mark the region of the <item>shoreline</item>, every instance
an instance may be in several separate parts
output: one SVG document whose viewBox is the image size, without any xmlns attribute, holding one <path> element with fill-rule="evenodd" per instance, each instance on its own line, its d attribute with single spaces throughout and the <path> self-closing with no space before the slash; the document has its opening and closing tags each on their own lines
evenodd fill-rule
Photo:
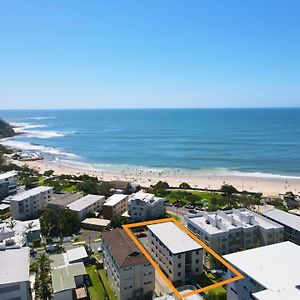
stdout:
<svg viewBox="0 0 300 300">
<path fill-rule="evenodd" d="M 52 169 L 56 175 L 67 174 L 76 175 L 85 174 L 93 176 L 97 176 L 100 180 L 107 181 L 121 180 L 122 181 L 129 181 L 147 187 L 155 184 L 159 181 L 166 181 L 171 187 L 178 187 L 183 181 L 195 188 L 208 189 L 218 189 L 224 184 L 231 184 L 240 191 L 259 192 L 266 196 L 277 196 L 281 193 L 291 191 L 296 194 L 300 194 L 300 178 L 287 176 L 260 176 L 244 174 L 206 174 L 195 171 L 182 170 L 176 169 L 170 169 L 162 170 L 134 168 L 121 166 L 97 168 L 92 166 L 88 167 L 82 163 L 82 166 L 71 166 L 51 155 L 52 159 L 46 158 L 44 160 L 23 162 L 19 161 L 13 161 L 14 163 L 28 166 L 36 169 L 41 173 L 47 170 Z"/>
</svg>

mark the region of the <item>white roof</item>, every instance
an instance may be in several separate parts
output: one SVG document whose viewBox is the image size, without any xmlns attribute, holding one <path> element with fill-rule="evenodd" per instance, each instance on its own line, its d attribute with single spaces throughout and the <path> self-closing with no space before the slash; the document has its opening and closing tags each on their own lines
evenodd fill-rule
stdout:
<svg viewBox="0 0 300 300">
<path fill-rule="evenodd" d="M 295 299 L 293 296 L 295 287 L 300 285 L 300 259 L 299 261 L 300 253 L 300 246 L 288 241 L 287 242 L 279 243 L 266 246 L 226 255 L 224 257 L 227 261 L 237 267 L 242 272 L 269 290 L 277 291 L 277 295 L 281 295 L 281 299 Z M 261 299 L 275 299 L 271 297 L 272 298 L 258 298 Z M 286 293 L 290 293 L 288 298 Z M 266 293 L 271 295 L 273 293 Z M 300 298 L 300 292 L 299 294 L 299 300 Z"/>
<path fill-rule="evenodd" d="M 12 177 L 17 176 L 18 173 L 15 171 L 11 171 L 9 172 L 8 172 L 0 174 L 0 180 L 4 180 Z"/>
<path fill-rule="evenodd" d="M 32 196 L 38 195 L 39 193 L 49 191 L 47 190 L 52 190 L 52 187 L 44 186 L 39 186 L 34 188 L 20 193 L 16 195 L 12 196 L 11 201 L 21 201 L 28 198 Z"/>
<path fill-rule="evenodd" d="M 66 251 L 67 257 L 69 262 L 71 263 L 71 262 L 86 258 L 87 257 L 88 257 L 87 253 L 84 246 L 80 246 Z"/>
<path fill-rule="evenodd" d="M 113 195 L 107 199 L 105 203 L 104 202 L 104 206 L 113 206 L 117 204 L 119 202 L 123 200 L 128 197 L 128 195 L 120 194 L 115 194 Z"/>
<path fill-rule="evenodd" d="M 300 231 L 300 217 L 283 211 L 277 209 L 273 209 L 264 213 L 264 216 L 268 217 L 276 221 L 280 222 L 280 223 L 297 230 L 298 231 Z"/>
<path fill-rule="evenodd" d="M 278 290 L 266 290 L 255 293 L 252 294 L 259 300 L 281 300 L 300 299 L 300 291 L 298 288 L 294 287 L 292 288 L 290 288 Z"/>
<path fill-rule="evenodd" d="M 11 283 L 29 281 L 29 247 L 24 247 L 19 249 L 11 249 L 0 252 L 0 284 L 7 284 Z"/>
<path fill-rule="evenodd" d="M 75 211 L 80 211 L 85 208 L 89 206 L 98 201 L 103 200 L 104 202 L 105 197 L 100 195 L 95 195 L 89 194 L 69 204 L 67 207 Z"/>
<path fill-rule="evenodd" d="M 85 219 L 80 223 L 85 224 L 96 225 L 101 226 L 105 226 L 109 225 L 110 221 L 111 220 L 106 219 L 94 218 L 87 218 Z"/>
<path fill-rule="evenodd" d="M 154 233 L 167 248 L 174 254 L 198 249 L 202 249 L 202 246 L 192 239 L 191 237 L 172 222 L 164 222 L 166 223 L 161 223 L 147 226 L 150 231 Z"/>
</svg>

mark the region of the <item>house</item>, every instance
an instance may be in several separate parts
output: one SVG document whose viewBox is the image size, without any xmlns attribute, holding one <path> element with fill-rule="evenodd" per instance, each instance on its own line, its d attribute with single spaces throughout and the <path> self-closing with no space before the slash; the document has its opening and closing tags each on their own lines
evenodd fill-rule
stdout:
<svg viewBox="0 0 300 300">
<path fill-rule="evenodd" d="M 282 242 L 284 238 L 283 234 L 284 230 L 284 227 L 262 216 L 252 212 L 247 209 L 241 208 L 243 209 L 234 209 L 226 211 L 208 212 L 204 212 L 194 215 L 186 217 L 186 227 L 216 252 L 222 255 L 239 251 L 243 249 L 247 249 L 275 243 Z M 206 253 L 205 256 L 205 264 L 210 267 L 212 263 L 210 254 Z"/>
<path fill-rule="evenodd" d="M 10 207 L 12 214 L 13 219 L 18 220 L 27 220 L 37 218 L 42 211 L 47 207 L 47 203 L 51 200 L 53 193 L 53 188 L 45 186 L 38 186 L 38 187 L 31 189 L 15 195 L 10 199 Z"/>
<path fill-rule="evenodd" d="M 148 232 L 148 237 L 150 252 L 153 258 L 166 274 L 171 281 L 176 284 L 184 284 L 194 277 L 202 274 L 203 270 L 203 247 L 195 241 L 185 232 L 172 222 L 165 222 L 163 223 L 155 224 L 147 226 Z"/>
<path fill-rule="evenodd" d="M 165 217 L 165 204 L 164 206 L 165 199 L 163 198 L 157 197 L 153 194 L 142 192 L 144 191 L 140 191 L 130 196 L 128 203 L 128 213 L 130 216 L 132 221 L 135 222 L 157 219 Z"/>
<path fill-rule="evenodd" d="M 272 209 L 264 213 L 263 215 L 267 218 L 283 226 L 284 228 L 285 239 L 300 245 L 300 216 L 297 216 L 293 214 L 276 209 Z"/>
<path fill-rule="evenodd" d="M 105 200 L 104 196 L 89 194 L 75 201 L 68 205 L 66 206 L 70 209 L 77 212 L 80 220 L 81 221 L 85 219 L 89 213 L 93 213 L 102 210 L 102 206 Z"/>
<path fill-rule="evenodd" d="M 230 254 L 223 257 L 243 274 L 246 278 L 228 284 L 227 289 L 227 300 L 273 300 L 300 299 L 300 291 L 299 287 L 300 283 L 299 271 L 300 267 L 300 246 L 288 241 L 286 242 L 278 243 L 244 251 Z M 227 277 L 232 276 L 230 270 Z"/>
<path fill-rule="evenodd" d="M 0 252 L 0 299 L 3 300 L 30 300 L 32 295 L 29 295 L 29 288 L 30 286 L 29 279 L 30 251 L 28 247 L 24 247 L 19 249 L 11 249 Z"/>
<path fill-rule="evenodd" d="M 0 226 L 0 250 L 5 249 L 16 248 L 20 248 L 31 243 L 36 240 L 40 240 L 40 224 L 39 219 L 28 221 L 21 221 L 13 220 L 10 222 L 3 222 Z"/>
<path fill-rule="evenodd" d="M 123 229 L 115 229 L 114 230 L 103 233 L 102 246 L 104 266 L 110 283 L 116 294 L 119 300 L 123 300 L 152 299 L 155 283 L 155 272 L 153 267 L 135 244 Z"/>
<path fill-rule="evenodd" d="M 13 195 L 17 193 L 17 187 L 18 173 L 15 171 L 12 171 L 1 174 L 0 175 L 0 200 L 1 200 L 10 195 Z"/>
<path fill-rule="evenodd" d="M 127 211 L 128 205 L 128 200 L 129 196 L 128 195 L 120 194 L 115 194 L 113 195 L 107 199 L 103 205 L 103 215 L 104 219 L 112 220 L 115 216 L 120 216 Z"/>
<path fill-rule="evenodd" d="M 77 289 L 85 290 L 84 284 L 87 273 L 83 263 L 84 259 L 88 257 L 84 247 L 83 246 L 75 248 L 69 250 L 65 253 L 60 254 L 52 255 L 48 258 L 52 261 L 51 264 L 51 271 L 53 294 L 53 300 L 70 300 L 74 299 Z M 86 290 L 85 293 L 81 292 L 81 294 L 87 295 Z"/>
</svg>

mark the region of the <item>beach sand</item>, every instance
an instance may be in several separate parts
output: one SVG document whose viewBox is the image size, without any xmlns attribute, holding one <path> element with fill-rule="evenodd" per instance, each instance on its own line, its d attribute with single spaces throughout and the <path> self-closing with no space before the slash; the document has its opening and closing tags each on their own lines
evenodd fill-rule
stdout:
<svg viewBox="0 0 300 300">
<path fill-rule="evenodd" d="M 58 160 L 44 160 L 40 161 L 32 161 L 26 162 L 30 167 L 36 169 L 42 173 L 47 170 L 52 169 L 56 175 L 65 174 L 70 174 L 74 175 L 85 174 L 96 176 L 101 180 L 109 181 L 114 180 L 120 180 L 129 181 L 147 187 L 156 183 L 160 180 L 165 181 L 172 187 L 178 187 L 180 183 L 185 182 L 196 188 L 211 189 L 218 189 L 224 184 L 231 184 L 240 191 L 259 192 L 266 196 L 277 196 L 281 193 L 291 191 L 296 194 L 300 194 L 300 178 L 284 177 L 245 175 L 212 175 L 175 169 L 173 170 L 170 169 L 162 171 L 143 169 L 126 168 L 114 169 L 109 168 L 101 169 L 78 167 L 66 165 Z M 26 164 L 18 161 L 17 164 Z"/>
</svg>

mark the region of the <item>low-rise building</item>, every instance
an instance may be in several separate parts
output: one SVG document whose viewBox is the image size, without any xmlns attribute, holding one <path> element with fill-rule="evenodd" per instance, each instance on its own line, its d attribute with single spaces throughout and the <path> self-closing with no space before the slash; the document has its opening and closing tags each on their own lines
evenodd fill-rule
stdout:
<svg viewBox="0 0 300 300">
<path fill-rule="evenodd" d="M 299 276 L 300 262 L 299 258 L 300 254 L 300 246 L 288 241 L 287 242 L 279 243 L 239 252 L 230 254 L 224 256 L 225 259 L 242 273 L 246 277 L 242 279 L 227 285 L 227 300 L 273 300 L 300 299 L 300 278 Z M 229 270 L 228 277 L 234 276 Z"/>
<path fill-rule="evenodd" d="M 67 208 L 68 205 L 76 201 L 81 198 L 82 198 L 82 194 L 78 193 L 65 193 L 63 194 L 53 194 L 53 196 L 49 202 L 48 203 L 47 207 L 51 209 L 63 209 Z"/>
<path fill-rule="evenodd" d="M 128 195 L 120 194 L 115 194 L 113 195 L 107 199 L 103 205 L 103 217 L 110 220 L 114 218 L 116 216 L 120 216 L 125 212 L 127 211 L 128 207 Z"/>
<path fill-rule="evenodd" d="M 1 200 L 10 195 L 13 195 L 17 193 L 17 187 L 18 173 L 15 171 L 11 171 L 9 172 L 8 172 L 0 174 L 0 200 Z"/>
<path fill-rule="evenodd" d="M 288 240 L 300 245 L 300 217 L 277 209 L 273 209 L 264 213 L 263 215 L 269 219 L 276 222 L 284 227 L 284 232 L 286 240 Z"/>
<path fill-rule="evenodd" d="M 85 229 L 91 230 L 100 231 L 104 230 L 110 223 L 110 220 L 97 218 L 85 218 L 81 223 L 82 228 Z"/>
<path fill-rule="evenodd" d="M 90 212 L 91 213 L 96 212 L 102 210 L 102 207 L 105 200 L 104 196 L 89 194 L 73 202 L 67 206 L 70 209 L 77 212 L 79 217 L 80 221 L 84 220 Z"/>
<path fill-rule="evenodd" d="M 27 220 L 37 218 L 42 211 L 46 208 L 48 203 L 51 199 L 53 194 L 53 188 L 46 186 L 40 186 L 35 188 L 34 188 L 15 195 L 10 199 L 10 207 L 12 214 L 13 219 L 18 220 Z"/>
<path fill-rule="evenodd" d="M 181 283 L 184 284 L 193 278 L 193 277 L 201 275 L 203 271 L 203 247 L 195 241 L 186 233 L 175 224 L 172 222 L 165 222 L 163 223 L 155 224 L 147 226 L 148 232 L 149 247 L 153 258 L 167 275 L 169 279 L 177 285 Z"/>
<path fill-rule="evenodd" d="M 222 255 L 250 248 L 281 242 L 284 240 L 284 227 L 262 216 L 243 208 L 244 209 L 235 209 L 226 211 L 208 212 L 203 212 L 186 218 L 186 227 L 203 241 L 212 249 L 216 252 Z M 206 254 L 205 264 L 210 266 L 212 262 L 208 253 Z"/>
<path fill-rule="evenodd" d="M 130 216 L 132 221 L 137 222 L 141 221 L 152 220 L 162 218 L 165 216 L 165 208 L 164 204 L 165 200 L 164 198 L 157 197 L 153 194 L 147 193 L 141 191 L 134 194 L 129 198 L 128 205 L 128 213 Z"/>
<path fill-rule="evenodd" d="M 76 289 L 81 289 L 85 290 L 85 278 L 87 275 L 87 273 L 83 263 L 84 259 L 87 258 L 87 254 L 85 248 L 83 246 L 72 249 L 66 251 L 68 252 L 49 256 L 51 263 L 51 272 L 53 295 L 53 300 L 68 300 L 75 299 Z"/>
<path fill-rule="evenodd" d="M 123 229 L 116 229 L 114 230 L 103 233 L 102 246 L 104 266 L 106 270 L 108 278 L 112 287 L 116 293 L 119 300 L 144 299 L 152 299 L 155 283 L 155 273 L 154 268 Z"/>
<path fill-rule="evenodd" d="M 0 252 L 0 300 L 10 300 L 14 299 L 19 300 L 27 300 L 31 299 L 31 295 L 29 293 L 29 286 L 30 288 L 29 277 L 30 251 L 28 247 L 24 247 L 19 249 L 11 249 Z"/>
<path fill-rule="evenodd" d="M 9 222 L 3 222 L 0 226 L 0 250 L 5 249 L 16 248 L 20 248 L 26 245 L 29 245 L 36 240 L 40 240 L 40 224 L 39 219 L 28 221 L 21 221 L 13 220 Z"/>
</svg>

